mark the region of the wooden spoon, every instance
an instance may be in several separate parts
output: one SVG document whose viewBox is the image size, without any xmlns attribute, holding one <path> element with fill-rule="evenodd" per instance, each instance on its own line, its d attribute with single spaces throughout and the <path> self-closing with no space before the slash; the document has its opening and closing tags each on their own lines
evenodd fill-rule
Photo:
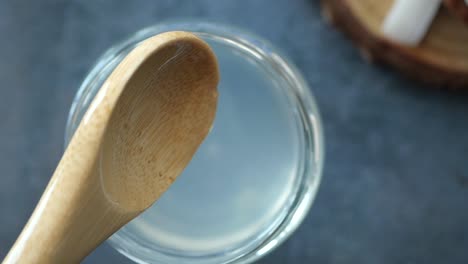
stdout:
<svg viewBox="0 0 468 264">
<path fill-rule="evenodd" d="M 168 32 L 145 40 L 121 62 L 103 85 L 90 106 L 71 141 L 33 214 L 3 263 L 77 263 L 117 230 L 154 203 L 184 169 L 211 128 L 216 111 L 218 74 L 217 61 L 208 45 L 190 33 L 180 32 Z"/>
</svg>

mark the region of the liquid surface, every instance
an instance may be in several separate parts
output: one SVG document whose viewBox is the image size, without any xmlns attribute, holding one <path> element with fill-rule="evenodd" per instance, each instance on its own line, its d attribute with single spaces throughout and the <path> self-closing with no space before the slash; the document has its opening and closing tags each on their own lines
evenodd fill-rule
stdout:
<svg viewBox="0 0 468 264">
<path fill-rule="evenodd" d="M 124 232 L 129 232 L 151 245 L 166 251 L 203 252 L 217 252 L 243 244 L 265 231 L 278 216 L 290 200 L 298 165 L 297 163 L 300 150 L 294 112 L 280 83 L 255 61 L 247 58 L 242 53 L 223 44 L 207 40 L 216 53 L 219 63 L 221 79 L 218 87 L 219 91 L 218 108 L 213 129 L 195 155 L 188 167 L 158 202 L 140 216 L 124 227 Z"/>
</svg>

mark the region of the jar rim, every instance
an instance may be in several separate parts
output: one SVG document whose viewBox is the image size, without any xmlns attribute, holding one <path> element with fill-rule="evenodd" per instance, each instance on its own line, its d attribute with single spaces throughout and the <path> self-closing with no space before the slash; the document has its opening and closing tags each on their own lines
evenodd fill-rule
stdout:
<svg viewBox="0 0 468 264">
<path fill-rule="evenodd" d="M 81 85 L 73 101 L 68 117 L 65 136 L 65 144 L 67 144 L 80 120 L 78 111 L 87 101 L 92 100 L 91 88 L 109 73 L 124 56 L 140 42 L 149 37 L 162 32 L 178 30 L 188 31 L 202 36 L 206 34 L 232 41 L 247 47 L 247 52 L 251 51 L 260 56 L 265 56 L 269 62 L 282 71 L 289 82 L 301 111 L 301 119 L 306 139 L 306 157 L 300 185 L 293 203 L 287 213 L 276 227 L 262 242 L 247 251 L 238 248 L 232 258 L 222 261 L 222 263 L 250 263 L 270 252 L 278 246 L 295 231 L 306 215 L 314 200 L 321 178 L 324 159 L 324 141 L 320 116 L 314 99 L 307 84 L 298 70 L 291 62 L 268 42 L 253 34 L 235 27 L 202 21 L 185 20 L 183 21 L 172 21 L 161 23 L 139 30 L 124 41 L 113 46 L 99 58 Z M 147 263 L 148 260 L 136 254 L 134 249 L 143 247 L 130 239 L 117 234 L 108 239 L 109 243 L 120 253 L 138 263 Z M 209 263 L 206 261 L 213 261 L 213 263 L 220 263 L 220 259 L 215 256 L 210 256 L 203 258 L 197 258 L 192 261 L 185 259 L 181 259 L 177 256 L 156 255 L 154 260 L 164 259 L 178 263 Z M 153 249 L 141 248 L 147 251 Z"/>
</svg>

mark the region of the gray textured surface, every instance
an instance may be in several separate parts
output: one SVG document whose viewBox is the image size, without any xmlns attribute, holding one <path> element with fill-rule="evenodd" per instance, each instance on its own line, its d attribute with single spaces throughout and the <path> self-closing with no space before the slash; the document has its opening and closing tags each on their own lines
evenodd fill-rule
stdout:
<svg viewBox="0 0 468 264">
<path fill-rule="evenodd" d="M 99 1 L 45 0 L 41 1 L 3 0 L 0 4 L 0 207 L 0 259 L 4 257 L 32 211 L 61 155 L 66 114 L 77 87 L 93 62 L 108 46 L 142 27 L 172 18 L 200 17 L 244 27 L 268 39 L 290 56 L 304 74 L 317 98 L 323 116 L 327 141 L 327 159 L 323 181 L 315 205 L 298 231 L 284 244 L 259 263 L 468 263 L 468 175 L 467 96 L 427 90 L 422 86 L 401 78 L 391 71 L 365 64 L 347 40 L 321 21 L 316 0 L 246 1 Z M 104 244 L 87 258 L 85 263 L 131 263 Z"/>
</svg>

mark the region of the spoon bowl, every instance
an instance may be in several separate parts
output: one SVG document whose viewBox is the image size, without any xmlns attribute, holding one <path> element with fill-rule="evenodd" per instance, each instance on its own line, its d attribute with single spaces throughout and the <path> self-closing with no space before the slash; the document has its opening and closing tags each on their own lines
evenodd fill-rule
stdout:
<svg viewBox="0 0 468 264">
<path fill-rule="evenodd" d="M 183 42 L 179 39 L 174 43 L 165 46 L 148 56 L 144 56 L 147 51 L 143 46 L 139 51 L 143 54 L 130 54 L 129 59 L 135 56 L 146 59 L 134 68 L 134 72 L 127 79 L 129 67 L 118 67 L 107 81 L 124 86 L 110 117 L 103 141 L 100 163 L 104 189 L 110 199 L 124 209 L 141 211 L 150 206 L 168 187 L 183 170 L 208 132 L 214 119 L 217 98 L 216 85 L 218 81 L 216 61 L 213 54 L 208 52 L 206 44 L 192 38 Z"/>
</svg>

